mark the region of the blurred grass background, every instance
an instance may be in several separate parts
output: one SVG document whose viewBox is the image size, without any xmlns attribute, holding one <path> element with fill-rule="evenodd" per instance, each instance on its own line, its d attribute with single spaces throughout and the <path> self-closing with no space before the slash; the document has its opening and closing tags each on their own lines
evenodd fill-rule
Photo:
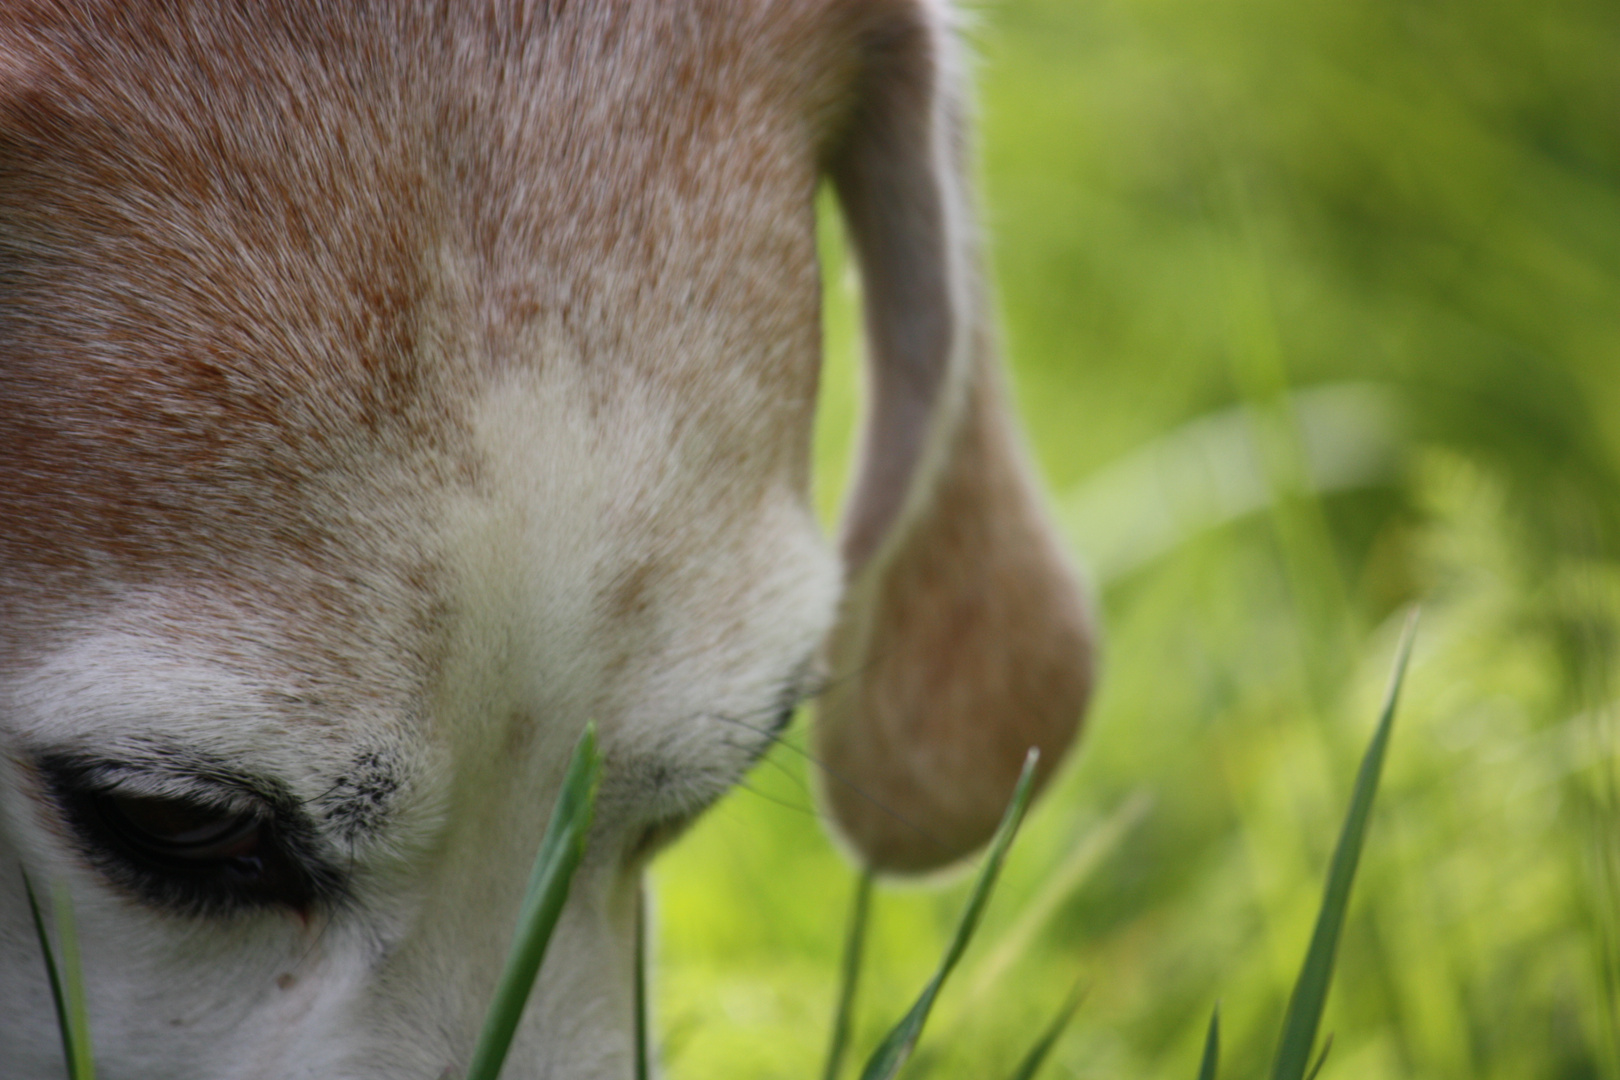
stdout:
<svg viewBox="0 0 1620 1080">
<path fill-rule="evenodd" d="M 1192 1077 L 1212 1004 L 1223 1002 L 1224 1076 L 1257 1075 L 1269 1057 L 1397 634 L 1401 606 L 1422 599 L 1426 612 L 1323 1027 L 1336 1038 L 1322 1078 L 1620 1078 L 1620 780 L 1615 661 L 1620 632 L 1620 12 L 1613 0 L 1365 0 L 1323 4 L 1257 0 L 998 0 L 977 9 L 982 204 L 1018 400 L 1062 528 L 1091 575 L 1105 642 L 1103 679 L 1082 747 L 1030 818 L 981 931 L 906 1076 L 1004 1077 L 1078 978 L 1089 993 L 1043 1076 L 1094 1078 Z M 853 872 L 820 832 L 804 757 L 784 746 L 655 867 L 655 1039 L 672 1080 L 819 1077 Z M 897 1019 L 933 968 L 967 888 L 960 880 L 879 889 L 857 1019 L 857 1059 Z M 857 416 L 856 296 L 830 206 L 824 217 L 828 363 L 818 445 L 818 504 L 832 528 Z"/>
</svg>

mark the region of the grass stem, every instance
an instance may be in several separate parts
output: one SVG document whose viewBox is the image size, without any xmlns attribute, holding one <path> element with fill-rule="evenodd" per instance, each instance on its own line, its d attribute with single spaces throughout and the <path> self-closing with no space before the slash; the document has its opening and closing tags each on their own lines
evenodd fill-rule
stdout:
<svg viewBox="0 0 1620 1080">
<path fill-rule="evenodd" d="M 1220 1038 L 1220 1014 L 1218 1004 L 1213 1011 L 1207 1032 L 1198 1075 L 1199 1080 L 1217 1080 Z"/>
<path fill-rule="evenodd" d="M 910 1010 L 882 1041 L 869 1059 L 860 1080 L 891 1080 L 911 1055 L 943 984 L 957 964 L 976 930 L 1008 851 L 1032 796 L 1035 766 L 1039 758 L 1038 750 L 1031 747 L 1007 809 L 997 831 L 952 938 L 936 972 Z"/>
<path fill-rule="evenodd" d="M 864 951 L 874 877 L 870 869 L 863 867 L 858 878 L 853 898 L 842 963 L 834 1019 L 823 1076 L 824 1080 L 837 1080 L 847 1048 Z"/>
<path fill-rule="evenodd" d="M 1415 610 L 1407 619 L 1377 727 L 1359 770 L 1351 802 L 1331 863 L 1315 930 L 1289 1004 L 1272 1073 L 1272 1080 L 1305 1080 L 1333 971 L 1338 943 L 1387 748 L 1399 694 L 1410 655 L 1418 617 Z"/>
<path fill-rule="evenodd" d="M 593 723 L 588 725 L 578 741 L 538 851 L 511 948 L 466 1075 L 466 1080 L 497 1080 L 566 899 L 587 842 L 601 770 Z"/>
</svg>

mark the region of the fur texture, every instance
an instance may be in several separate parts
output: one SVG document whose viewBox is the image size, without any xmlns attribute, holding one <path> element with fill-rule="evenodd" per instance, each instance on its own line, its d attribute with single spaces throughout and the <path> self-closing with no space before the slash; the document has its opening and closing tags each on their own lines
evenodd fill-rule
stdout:
<svg viewBox="0 0 1620 1080">
<path fill-rule="evenodd" d="M 8 1077 L 58 1076 L 61 1055 L 21 878 L 65 886 L 79 915 L 99 1066 L 110 1080 L 454 1076 L 474 1038 L 567 751 L 587 719 L 597 719 L 608 764 L 592 844 L 505 1075 L 589 1080 L 630 1076 L 632 940 L 641 868 L 659 838 L 724 792 L 767 746 L 773 720 L 822 676 L 832 685 L 819 738 L 862 797 L 830 785 L 830 809 L 859 854 L 886 870 L 924 870 L 981 841 L 1028 743 L 1061 752 L 1076 728 L 1089 680 L 1087 635 L 1072 580 L 1047 536 L 999 392 L 971 237 L 947 11 L 920 0 L 199 3 L 6 3 L 0 17 L 0 1053 Z M 310 878 L 307 903 L 188 904 L 87 836 L 62 786 L 262 812 Z M 813 192 L 829 174 L 839 187 L 868 279 L 876 400 L 842 563 L 822 540 L 807 505 L 809 445 L 820 355 Z"/>
</svg>

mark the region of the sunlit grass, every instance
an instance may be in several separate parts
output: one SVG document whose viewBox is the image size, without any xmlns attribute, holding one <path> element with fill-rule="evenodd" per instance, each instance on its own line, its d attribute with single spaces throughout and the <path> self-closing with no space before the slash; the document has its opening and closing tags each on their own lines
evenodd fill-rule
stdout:
<svg viewBox="0 0 1620 1080">
<path fill-rule="evenodd" d="M 1611 108 L 1620 91 L 1620 10 L 1600 0 L 1304 6 L 1271 0 L 1212 5 L 1189 0 L 1006 0 L 982 10 L 977 38 L 986 230 L 1016 389 L 1064 534 L 1093 572 L 1106 641 L 1101 691 L 1076 758 L 1030 815 L 985 925 L 934 1019 L 951 1039 L 925 1042 L 911 1068 L 940 1077 L 1006 1076 L 1080 975 L 1090 992 L 1042 1075 L 1096 1078 L 1187 1076 L 1207 1041 L 1212 1002 L 1221 999 L 1221 1076 L 1264 1075 L 1311 926 L 1368 716 L 1374 714 L 1404 605 L 1422 599 L 1426 622 L 1323 1021 L 1336 1037 L 1320 1078 L 1620 1078 L 1620 810 L 1616 789 L 1620 463 L 1620 133 Z M 798 1077 L 824 1053 L 853 875 L 819 833 L 802 756 L 782 751 L 714 813 L 655 869 L 661 929 L 656 1027 L 671 1078 Z M 867 1047 L 944 945 L 964 884 L 877 889 L 851 1044 Z M 858 405 L 854 294 L 829 220 L 826 395 L 818 435 L 817 508 L 832 528 Z"/>
<path fill-rule="evenodd" d="M 1030 749 L 1009 805 L 986 854 L 936 971 L 910 1009 L 876 1046 L 861 1073 L 861 1080 L 892 1080 L 911 1057 L 945 982 L 956 968 L 978 928 L 1007 854 L 1028 807 L 1032 792 L 1038 752 Z"/>
<path fill-rule="evenodd" d="M 1272 1072 L 1272 1080 L 1302 1080 L 1319 1072 L 1322 1058 L 1313 1059 L 1319 1027 L 1332 976 L 1355 875 L 1366 840 L 1370 816 L 1387 753 L 1400 691 L 1410 657 L 1416 620 L 1410 616 L 1398 650 L 1394 670 L 1373 738 L 1358 773 L 1348 813 L 1331 861 L 1326 887 L 1305 961 L 1291 995 Z M 1324 1045 L 1320 1051 L 1324 1058 L 1328 1048 Z"/>
</svg>

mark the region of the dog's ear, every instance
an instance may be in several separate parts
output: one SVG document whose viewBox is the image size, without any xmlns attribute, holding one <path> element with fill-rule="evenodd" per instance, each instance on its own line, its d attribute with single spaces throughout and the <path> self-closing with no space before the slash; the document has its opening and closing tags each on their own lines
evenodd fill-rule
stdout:
<svg viewBox="0 0 1620 1080">
<path fill-rule="evenodd" d="M 872 4 L 855 104 L 826 161 L 863 275 L 870 404 L 859 471 L 843 530 L 846 596 L 828 647 L 828 686 L 820 701 L 815 738 L 824 764 L 823 797 L 838 828 L 870 867 L 885 872 L 921 872 L 952 862 L 987 841 L 1004 809 L 1029 746 L 1041 748 L 1041 775 L 1049 774 L 1077 732 L 1091 685 L 1091 638 L 1085 605 L 1044 515 L 1006 402 L 968 193 L 963 72 L 945 5 L 924 0 Z"/>
</svg>

